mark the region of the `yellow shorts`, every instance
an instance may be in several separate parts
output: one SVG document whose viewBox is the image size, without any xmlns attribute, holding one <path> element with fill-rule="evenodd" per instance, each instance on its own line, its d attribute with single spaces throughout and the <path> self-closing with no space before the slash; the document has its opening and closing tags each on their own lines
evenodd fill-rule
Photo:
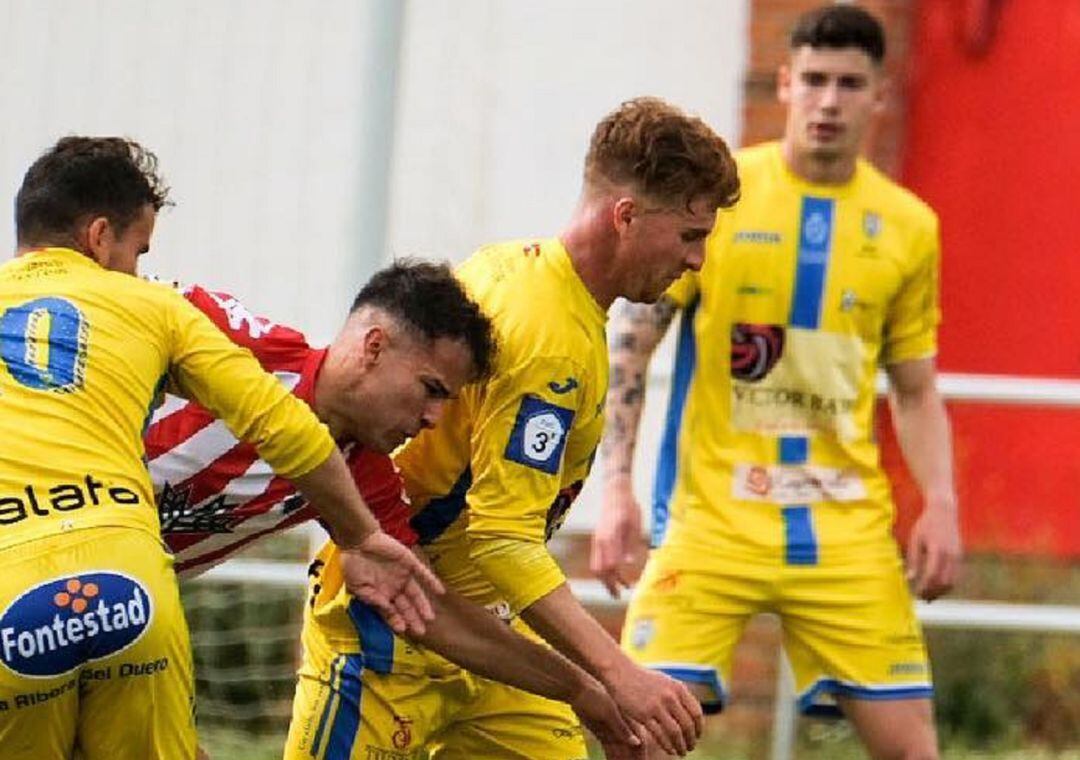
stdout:
<svg viewBox="0 0 1080 760">
<path fill-rule="evenodd" d="M 85 760 L 192 759 L 195 753 L 193 673 L 187 629 L 170 558 L 154 535 L 127 528 L 96 528 L 21 544 L 0 552 L 0 743 L 0 757 L 9 760 L 69 760 L 77 747 Z"/>
<path fill-rule="evenodd" d="M 580 723 L 568 706 L 475 676 L 393 635 L 369 607 L 349 597 L 334 580 L 334 560 L 321 553 L 310 573 L 310 593 L 302 638 L 304 649 L 285 754 L 286 760 L 408 760 L 431 757 L 435 760 L 538 760 L 585 760 L 587 753 Z M 345 635 L 351 626 L 354 633 L 351 642 Z"/>
<path fill-rule="evenodd" d="M 872 700 L 931 698 L 932 688 L 928 658 L 900 560 L 893 548 L 883 549 L 877 561 L 843 566 L 804 566 L 770 562 L 724 561 L 661 547 L 653 552 L 628 610 L 621 645 L 635 661 L 685 681 L 710 686 L 714 697 L 703 704 L 708 713 L 721 710 L 726 699 L 734 648 L 748 620 L 757 613 L 773 612 L 781 618 L 784 648 L 794 671 L 800 710 L 809 715 L 838 715 L 835 696 Z"/>
</svg>

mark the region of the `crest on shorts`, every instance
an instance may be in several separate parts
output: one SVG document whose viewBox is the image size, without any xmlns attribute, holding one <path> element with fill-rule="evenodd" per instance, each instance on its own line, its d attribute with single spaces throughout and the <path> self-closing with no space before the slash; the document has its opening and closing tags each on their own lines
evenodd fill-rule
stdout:
<svg viewBox="0 0 1080 760">
<path fill-rule="evenodd" d="M 634 625 L 631 634 L 631 645 L 636 649 L 644 649 L 651 642 L 655 635 L 655 624 L 652 618 L 640 618 Z"/>
<path fill-rule="evenodd" d="M 881 217 L 878 213 L 871 211 L 864 211 L 862 222 L 862 227 L 866 236 L 870 238 L 875 238 L 880 234 L 882 227 L 882 221 Z"/>
</svg>

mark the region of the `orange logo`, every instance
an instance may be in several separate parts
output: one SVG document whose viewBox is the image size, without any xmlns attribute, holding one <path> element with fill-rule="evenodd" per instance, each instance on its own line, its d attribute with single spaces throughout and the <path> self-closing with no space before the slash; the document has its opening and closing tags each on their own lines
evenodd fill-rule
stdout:
<svg viewBox="0 0 1080 760">
<path fill-rule="evenodd" d="M 73 612 L 78 613 L 84 612 L 88 606 L 88 600 L 97 596 L 99 592 L 98 586 L 93 583 L 83 584 L 78 578 L 72 578 L 67 581 L 65 585 L 66 590 L 56 593 L 54 597 L 54 603 L 59 607 L 70 607 Z"/>
<path fill-rule="evenodd" d="M 654 590 L 661 592 L 669 592 L 674 590 L 678 584 L 680 573 L 677 571 L 672 571 L 657 579 L 654 585 Z"/>
<path fill-rule="evenodd" d="M 771 490 L 771 480 L 765 467 L 755 466 L 748 471 L 746 483 L 748 489 L 752 492 L 759 495 L 765 495 Z"/>
<path fill-rule="evenodd" d="M 541 254 L 541 248 L 539 243 L 534 242 L 524 246 L 523 251 L 527 256 L 530 255 L 537 257 Z"/>
<path fill-rule="evenodd" d="M 400 717 L 394 714 L 393 719 L 399 728 L 392 734 L 392 742 L 395 748 L 399 750 L 405 749 L 410 745 L 412 737 L 411 730 L 412 719 Z"/>
</svg>

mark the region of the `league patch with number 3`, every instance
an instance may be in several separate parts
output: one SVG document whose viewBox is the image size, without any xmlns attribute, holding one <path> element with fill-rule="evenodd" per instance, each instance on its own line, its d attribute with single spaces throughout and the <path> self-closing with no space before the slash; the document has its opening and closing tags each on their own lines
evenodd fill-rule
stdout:
<svg viewBox="0 0 1080 760">
<path fill-rule="evenodd" d="M 565 442 L 574 420 L 574 411 L 552 404 L 533 396 L 526 396 L 522 400 L 510 439 L 504 454 L 507 459 L 550 474 L 558 473 Z"/>
</svg>

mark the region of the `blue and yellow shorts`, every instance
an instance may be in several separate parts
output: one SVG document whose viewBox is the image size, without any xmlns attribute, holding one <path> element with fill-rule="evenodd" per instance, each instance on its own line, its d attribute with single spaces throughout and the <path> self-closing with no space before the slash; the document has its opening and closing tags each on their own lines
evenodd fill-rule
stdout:
<svg viewBox="0 0 1080 760">
<path fill-rule="evenodd" d="M 342 587 L 334 553 L 325 547 L 313 565 L 302 639 L 304 650 L 285 755 L 286 760 L 411 760 L 430 757 L 434 760 L 475 760 L 482 757 L 510 760 L 585 760 L 587 753 L 580 724 L 569 706 L 475 676 L 394 635 L 372 609 L 349 596 Z"/>
<path fill-rule="evenodd" d="M 0 756 L 6 760 L 69 760 L 77 748 L 83 760 L 190 760 L 195 756 L 196 736 L 193 711 L 193 678 L 188 633 L 170 557 L 154 535 L 127 528 L 95 528 L 17 545 L 0 552 Z"/>
<path fill-rule="evenodd" d="M 685 681 L 704 685 L 712 697 L 702 704 L 709 713 L 721 710 L 727 697 L 734 648 L 750 618 L 759 613 L 776 613 L 781 619 L 784 648 L 794 671 L 800 710 L 809 715 L 837 715 L 836 696 L 872 700 L 931 698 L 933 692 L 927 654 L 900 559 L 893 547 L 885 547 L 876 561 L 834 565 L 788 565 L 779 560 L 752 561 L 709 557 L 664 545 L 652 553 L 627 613 L 621 645 L 635 661 Z"/>
</svg>

